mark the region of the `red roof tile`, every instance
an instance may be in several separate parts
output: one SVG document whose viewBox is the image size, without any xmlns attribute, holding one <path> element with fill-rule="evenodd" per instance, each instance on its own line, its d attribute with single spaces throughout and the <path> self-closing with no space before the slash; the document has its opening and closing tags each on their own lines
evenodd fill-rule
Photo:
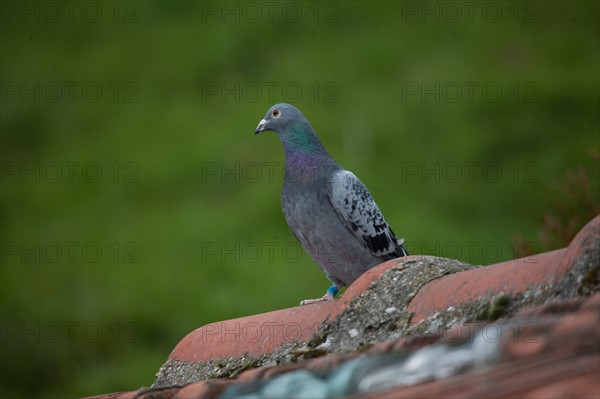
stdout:
<svg viewBox="0 0 600 399">
<path fill-rule="evenodd" d="M 231 380 L 215 380 L 203 381 L 195 383 L 189 384 L 179 389 L 173 399 L 179 399 L 202 398 L 208 399 L 217 398 L 220 393 L 230 384 L 235 382 Z"/>
<path fill-rule="evenodd" d="M 321 322 L 327 318 L 336 302 L 322 302 L 306 306 L 302 306 L 219 322 L 208 324 L 188 334 L 173 350 L 168 358 L 191 362 L 196 362 L 241 355 L 246 353 L 254 356 L 270 352 L 287 342 L 308 340 L 317 330 Z"/>
<path fill-rule="evenodd" d="M 560 267 L 560 262 L 566 250 L 562 249 L 511 261 L 495 264 L 489 266 L 448 275 L 433 281 L 421 288 L 410 304 L 408 310 L 414 314 L 411 322 L 417 323 L 437 311 L 442 311 L 451 306 L 456 306 L 464 302 L 474 301 L 481 297 L 500 293 L 513 294 L 525 291 L 533 285 L 553 282 L 559 280 L 569 269 Z"/>
</svg>

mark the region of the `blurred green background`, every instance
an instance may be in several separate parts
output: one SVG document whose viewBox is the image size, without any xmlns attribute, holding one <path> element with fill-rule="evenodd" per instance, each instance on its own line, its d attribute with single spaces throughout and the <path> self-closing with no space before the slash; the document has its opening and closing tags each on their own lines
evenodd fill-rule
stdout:
<svg viewBox="0 0 600 399">
<path fill-rule="evenodd" d="M 323 295 L 327 280 L 290 234 L 280 208 L 283 154 L 275 133 L 253 136 L 255 126 L 274 102 L 291 102 L 303 111 L 333 156 L 366 183 L 390 223 L 412 253 L 446 256 L 484 265 L 566 245 L 575 232 L 597 212 L 599 129 L 599 3 L 594 1 L 510 2 L 174 2 L 2 2 L 1 38 L 1 242 L 1 397 L 75 397 L 150 386 L 157 370 L 182 336 L 206 323 L 294 306 L 302 299 Z"/>
</svg>

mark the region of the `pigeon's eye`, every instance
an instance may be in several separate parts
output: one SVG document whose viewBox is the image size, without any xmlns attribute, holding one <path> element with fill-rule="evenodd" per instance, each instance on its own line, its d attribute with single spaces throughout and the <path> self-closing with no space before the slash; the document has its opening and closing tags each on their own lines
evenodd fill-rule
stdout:
<svg viewBox="0 0 600 399">
<path fill-rule="evenodd" d="M 280 110 L 278 109 L 274 109 L 272 112 L 272 117 L 277 118 L 279 118 L 281 114 Z"/>
</svg>

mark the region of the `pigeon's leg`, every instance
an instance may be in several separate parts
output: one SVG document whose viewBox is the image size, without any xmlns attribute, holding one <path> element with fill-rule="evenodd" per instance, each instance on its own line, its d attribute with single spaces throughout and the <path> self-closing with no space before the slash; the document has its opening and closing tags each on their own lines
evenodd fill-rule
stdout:
<svg viewBox="0 0 600 399">
<path fill-rule="evenodd" d="M 337 295 L 338 291 L 338 287 L 335 285 L 331 285 L 323 296 L 323 297 L 315 299 L 309 299 L 300 301 L 300 305 L 304 305 L 325 301 L 330 301 L 334 299 L 335 295 Z"/>
</svg>

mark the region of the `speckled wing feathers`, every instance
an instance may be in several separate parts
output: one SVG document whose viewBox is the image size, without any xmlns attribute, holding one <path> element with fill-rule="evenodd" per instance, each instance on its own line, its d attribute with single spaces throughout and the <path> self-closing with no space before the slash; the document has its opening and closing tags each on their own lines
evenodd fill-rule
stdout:
<svg viewBox="0 0 600 399">
<path fill-rule="evenodd" d="M 342 221 L 373 255 L 385 259 L 392 259 L 406 254 L 401 245 L 403 241 L 398 239 L 385 220 L 381 212 L 365 185 L 351 172 L 341 169 L 332 176 L 331 181 L 330 199 L 332 204 Z"/>
</svg>

